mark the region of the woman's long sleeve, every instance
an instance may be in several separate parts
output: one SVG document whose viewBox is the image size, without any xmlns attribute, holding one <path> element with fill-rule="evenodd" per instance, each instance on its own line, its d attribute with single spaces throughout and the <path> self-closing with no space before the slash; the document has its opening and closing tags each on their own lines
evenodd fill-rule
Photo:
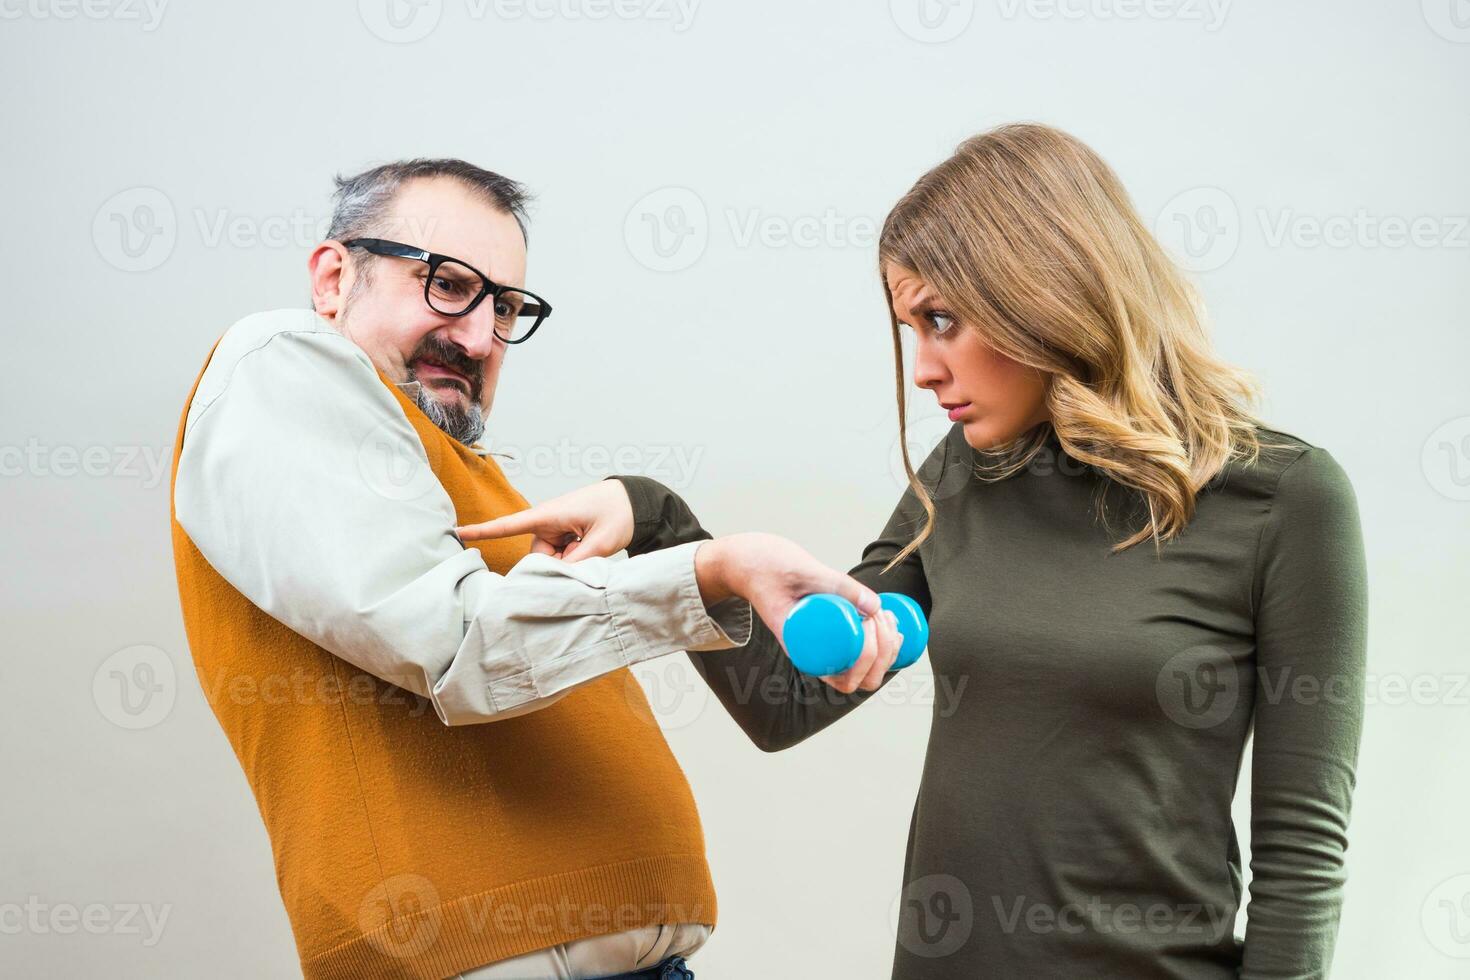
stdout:
<svg viewBox="0 0 1470 980">
<path fill-rule="evenodd" d="M 1367 613 L 1365 556 L 1355 497 L 1346 475 L 1327 451 L 1313 447 L 1283 472 L 1259 545 L 1255 591 L 1257 663 L 1256 667 L 1251 832 L 1251 886 L 1241 978 L 1325 977 L 1330 969 L 1342 900 L 1349 815 L 1363 716 Z"/>
</svg>

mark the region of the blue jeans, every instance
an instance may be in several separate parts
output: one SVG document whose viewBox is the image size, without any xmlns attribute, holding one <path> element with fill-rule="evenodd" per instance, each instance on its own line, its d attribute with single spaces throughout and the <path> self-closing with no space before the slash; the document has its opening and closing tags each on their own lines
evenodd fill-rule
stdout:
<svg viewBox="0 0 1470 980">
<path fill-rule="evenodd" d="M 620 974 L 611 977 L 601 978 L 599 980 L 694 980 L 694 974 L 682 956 L 672 956 L 657 964 L 644 970 Z"/>
</svg>

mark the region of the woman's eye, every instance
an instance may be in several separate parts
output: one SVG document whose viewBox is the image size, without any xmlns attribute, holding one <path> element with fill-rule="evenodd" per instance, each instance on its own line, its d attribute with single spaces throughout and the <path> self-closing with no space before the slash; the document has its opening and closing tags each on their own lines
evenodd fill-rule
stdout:
<svg viewBox="0 0 1470 980">
<path fill-rule="evenodd" d="M 954 324 L 954 318 L 947 314 L 939 311 L 933 311 L 927 314 L 927 318 L 930 322 L 936 335 L 941 336 L 947 335 L 951 330 Z"/>
</svg>

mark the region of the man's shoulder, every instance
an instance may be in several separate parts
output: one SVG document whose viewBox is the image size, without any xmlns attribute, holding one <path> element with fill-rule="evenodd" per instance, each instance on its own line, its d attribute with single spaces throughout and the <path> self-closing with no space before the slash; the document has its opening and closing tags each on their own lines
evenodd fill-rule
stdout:
<svg viewBox="0 0 1470 980">
<path fill-rule="evenodd" d="M 251 314 L 235 322 L 221 335 L 205 370 L 205 375 L 227 376 L 229 370 L 251 355 L 261 351 L 280 341 L 305 341 L 307 345 L 342 349 L 369 363 L 364 352 L 325 320 L 309 309 L 278 309 Z"/>
<path fill-rule="evenodd" d="M 318 371 L 334 362 L 353 373 L 365 372 L 364 379 L 372 378 L 376 372 L 365 352 L 310 309 L 278 309 L 251 314 L 237 321 L 220 336 L 205 366 L 190 404 L 186 430 L 227 390 L 243 365 L 270 370 L 279 381 L 283 393 L 289 393 L 297 380 L 296 373 L 309 368 Z"/>
</svg>

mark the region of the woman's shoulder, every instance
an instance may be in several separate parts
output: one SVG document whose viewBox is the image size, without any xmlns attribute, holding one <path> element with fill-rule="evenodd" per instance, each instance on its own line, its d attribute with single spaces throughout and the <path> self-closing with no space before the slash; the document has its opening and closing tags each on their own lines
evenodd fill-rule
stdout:
<svg viewBox="0 0 1470 980">
<path fill-rule="evenodd" d="M 1215 481 L 1271 500 L 1273 511 L 1278 505 L 1309 508 L 1338 506 L 1353 500 L 1353 489 L 1346 471 L 1329 449 L 1294 434 L 1258 425 L 1254 431 L 1258 444 L 1256 451 L 1232 459 Z"/>
</svg>

